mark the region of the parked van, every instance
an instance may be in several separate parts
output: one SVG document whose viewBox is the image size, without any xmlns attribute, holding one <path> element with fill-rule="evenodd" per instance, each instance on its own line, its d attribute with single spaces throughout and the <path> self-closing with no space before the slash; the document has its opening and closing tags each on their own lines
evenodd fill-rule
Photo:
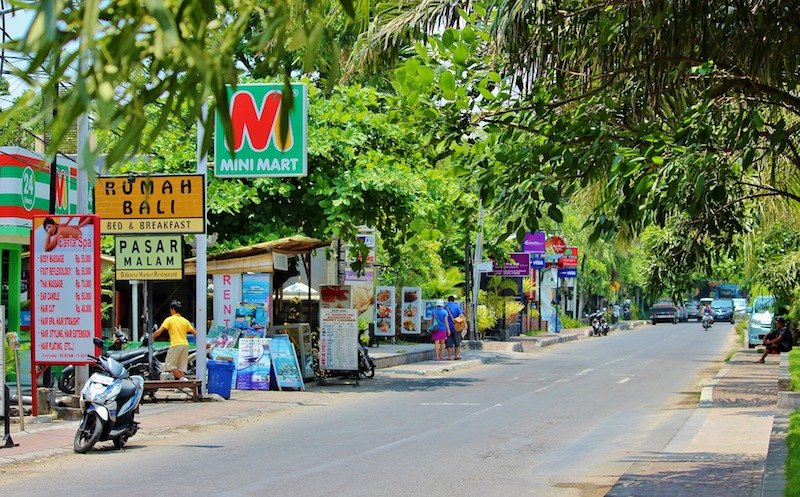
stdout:
<svg viewBox="0 0 800 497">
<path fill-rule="evenodd" d="M 754 348 L 763 343 L 764 336 L 772 330 L 774 315 L 774 311 L 775 297 L 769 296 L 758 296 L 754 298 L 752 308 L 750 308 L 750 319 L 748 325 L 748 348 Z"/>
</svg>

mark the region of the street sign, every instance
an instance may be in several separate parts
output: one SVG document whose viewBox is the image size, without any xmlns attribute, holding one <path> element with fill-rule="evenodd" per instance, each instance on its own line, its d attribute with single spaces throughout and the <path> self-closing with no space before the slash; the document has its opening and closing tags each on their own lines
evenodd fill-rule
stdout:
<svg viewBox="0 0 800 497">
<path fill-rule="evenodd" d="M 526 277 L 530 276 L 530 254 L 517 252 L 517 253 L 510 253 L 510 260 L 504 264 L 495 262 L 493 266 L 492 274 L 496 276 L 509 277 Z"/>
<path fill-rule="evenodd" d="M 101 217 L 101 234 L 174 234 L 205 233 L 205 201 L 204 174 L 187 174 L 185 175 L 162 175 L 97 177 L 94 190 L 96 214 Z"/>
<path fill-rule="evenodd" d="M 481 261 L 476 264 L 477 271 L 480 273 L 487 273 L 492 272 L 493 266 L 493 262 L 491 261 Z"/>
<path fill-rule="evenodd" d="M 540 257 L 531 257 L 530 261 L 531 269 L 538 270 L 544 269 L 545 267 L 545 259 Z"/>
<path fill-rule="evenodd" d="M 577 276 L 577 269 L 575 268 L 562 268 L 558 269 L 558 277 L 561 278 L 576 278 Z"/>
<path fill-rule="evenodd" d="M 284 96 L 284 84 L 272 84 L 240 84 L 235 87 L 227 86 L 228 102 L 233 135 L 233 150 L 229 149 L 221 119 L 217 114 L 215 132 L 215 176 L 220 177 L 291 177 L 306 176 L 308 171 L 307 144 L 308 92 L 305 84 L 291 83 L 293 106 L 288 112 L 288 129 L 281 131 L 281 109 L 287 100 Z"/>
<path fill-rule="evenodd" d="M 545 232 L 538 231 L 536 232 L 529 232 L 525 235 L 522 248 L 522 252 L 537 254 L 545 254 L 546 235 Z"/>
<path fill-rule="evenodd" d="M 561 256 L 558 262 L 559 262 L 560 267 L 576 267 L 578 264 L 578 256 L 579 252 L 578 247 L 567 247 Z"/>
<path fill-rule="evenodd" d="M 156 236 L 150 235 L 146 236 L 115 236 L 115 271 L 117 280 L 180 280 L 183 276 L 183 239 L 181 235 Z"/>
</svg>

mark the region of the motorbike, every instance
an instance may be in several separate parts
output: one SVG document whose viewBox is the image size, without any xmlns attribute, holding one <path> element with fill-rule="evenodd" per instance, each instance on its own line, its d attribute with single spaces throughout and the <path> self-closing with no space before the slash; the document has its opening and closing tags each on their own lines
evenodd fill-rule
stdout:
<svg viewBox="0 0 800 497">
<path fill-rule="evenodd" d="M 630 305 L 626 304 L 625 304 L 622 311 L 624 320 L 631 320 L 632 316 L 631 309 Z"/>
<path fill-rule="evenodd" d="M 374 361 L 370 357 L 368 351 L 366 347 L 359 343 L 358 358 L 359 370 L 359 374 L 367 378 L 373 378 L 375 374 L 375 365 Z"/>
<path fill-rule="evenodd" d="M 605 318 L 605 309 L 599 310 L 587 316 L 588 317 L 592 327 L 592 335 L 594 336 L 607 335 L 609 330 L 609 326 Z"/>
<path fill-rule="evenodd" d="M 145 332 L 142 339 L 142 346 L 131 349 L 117 349 L 117 343 L 127 343 L 127 338 L 116 337 L 113 345 L 108 348 L 108 355 L 128 369 L 131 374 L 149 377 L 149 366 L 148 345 L 150 334 Z M 63 393 L 70 394 L 75 393 L 75 368 L 70 365 L 63 369 L 57 383 L 58 387 Z M 161 366 L 166 357 L 169 346 L 160 346 L 154 350 L 154 361 L 156 371 L 154 377 L 158 378 L 161 372 Z M 102 370 L 98 365 L 90 365 L 88 373 L 93 374 Z M 190 358 L 190 370 L 194 363 Z"/>
<path fill-rule="evenodd" d="M 713 324 L 714 320 L 713 316 L 707 314 L 703 316 L 702 321 L 702 325 L 705 330 L 708 330 L 711 326 Z"/>
<path fill-rule="evenodd" d="M 128 371 L 122 364 L 111 357 L 104 351 L 99 357 L 89 356 L 101 371 L 93 373 L 82 389 L 80 397 L 82 416 L 74 438 L 73 448 L 76 453 L 88 453 L 98 441 L 112 440 L 116 449 L 122 449 L 129 438 L 135 435 L 139 425 L 135 420 L 135 415 L 138 411 L 144 390 L 144 379 L 138 375 L 131 376 Z M 93 343 L 102 350 L 104 341 L 96 337 Z"/>
</svg>

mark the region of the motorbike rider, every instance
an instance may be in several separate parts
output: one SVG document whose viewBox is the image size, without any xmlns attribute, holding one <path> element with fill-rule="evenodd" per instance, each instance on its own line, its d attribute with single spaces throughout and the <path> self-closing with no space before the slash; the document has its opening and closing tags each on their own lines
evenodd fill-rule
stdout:
<svg viewBox="0 0 800 497">
<path fill-rule="evenodd" d="M 713 322 L 713 312 L 710 306 L 710 304 L 706 303 L 703 308 L 701 312 L 703 322 L 704 322 L 708 321 L 709 323 Z"/>
</svg>

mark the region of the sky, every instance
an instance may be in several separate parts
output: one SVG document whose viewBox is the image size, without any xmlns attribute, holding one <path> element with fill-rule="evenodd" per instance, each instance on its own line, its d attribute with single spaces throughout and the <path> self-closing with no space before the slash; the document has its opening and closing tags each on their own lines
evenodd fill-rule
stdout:
<svg viewBox="0 0 800 497">
<path fill-rule="evenodd" d="M 15 39 L 21 37 L 27 29 L 33 17 L 30 11 L 16 11 L 18 12 L 5 14 L 2 16 L 5 23 L 5 27 L 8 35 Z M 18 78 L 9 75 L 5 75 L 9 82 L 11 96 L 0 96 L 0 108 L 5 108 L 11 105 L 12 101 L 22 93 L 26 88 L 23 82 Z M 13 59 L 6 59 L 5 64 L 13 63 L 18 66 L 20 63 L 19 54 L 6 51 L 5 53 L 7 57 L 13 57 Z"/>
</svg>

